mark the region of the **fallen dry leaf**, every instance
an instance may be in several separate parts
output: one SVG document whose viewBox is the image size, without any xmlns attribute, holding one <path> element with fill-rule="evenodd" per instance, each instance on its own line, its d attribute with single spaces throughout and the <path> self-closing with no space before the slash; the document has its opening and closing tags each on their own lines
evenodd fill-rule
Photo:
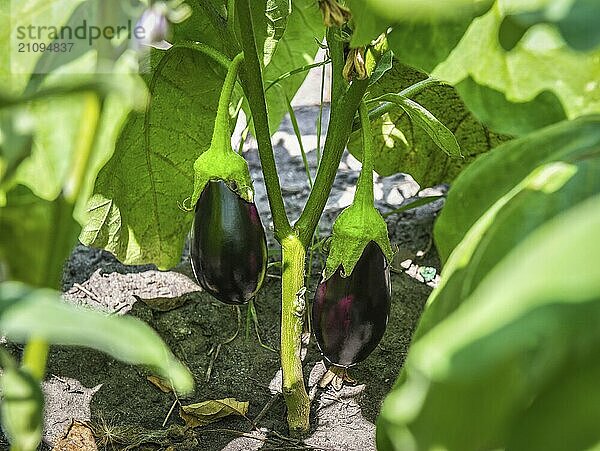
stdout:
<svg viewBox="0 0 600 451">
<path fill-rule="evenodd" d="M 91 429 L 84 423 L 74 420 L 73 420 L 65 432 L 62 438 L 57 441 L 52 451 L 98 451 L 98 449 Z"/>
<path fill-rule="evenodd" d="M 236 415 L 245 416 L 248 410 L 249 402 L 240 402 L 233 398 L 227 398 L 218 400 L 210 400 L 181 407 L 179 412 L 180 416 L 185 422 L 187 426 L 193 428 L 207 425 L 230 415 Z"/>
<path fill-rule="evenodd" d="M 161 390 L 162 392 L 167 393 L 172 393 L 173 389 L 169 381 L 163 378 L 157 376 L 151 375 L 146 378 L 151 384 L 152 384 Z"/>
</svg>

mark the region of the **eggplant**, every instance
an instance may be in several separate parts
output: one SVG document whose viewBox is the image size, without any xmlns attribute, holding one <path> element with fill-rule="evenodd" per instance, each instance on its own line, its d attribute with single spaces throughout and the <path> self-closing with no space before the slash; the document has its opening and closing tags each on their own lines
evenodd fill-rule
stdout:
<svg viewBox="0 0 600 451">
<path fill-rule="evenodd" d="M 265 234 L 256 205 L 243 199 L 234 192 L 222 181 L 212 181 L 207 184 L 196 203 L 191 238 L 191 263 L 196 279 L 203 289 L 219 300 L 227 304 L 240 305 L 246 303 L 256 294 L 263 282 L 266 273 L 267 259 L 267 247 Z"/>
<path fill-rule="evenodd" d="M 317 288 L 312 309 L 312 318 L 315 337 L 320 351 L 329 362 L 339 367 L 349 367 L 365 359 L 377 346 L 385 332 L 391 305 L 391 290 L 389 266 L 382 250 L 375 242 L 369 241 L 350 276 L 344 277 L 341 265 L 329 279 L 322 281 Z"/>
</svg>

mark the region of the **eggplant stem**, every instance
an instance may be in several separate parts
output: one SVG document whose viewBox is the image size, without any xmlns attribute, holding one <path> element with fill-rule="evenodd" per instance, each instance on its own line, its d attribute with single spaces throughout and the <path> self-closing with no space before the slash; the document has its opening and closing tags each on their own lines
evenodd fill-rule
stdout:
<svg viewBox="0 0 600 451">
<path fill-rule="evenodd" d="M 296 235 L 292 234 L 282 239 L 282 309 L 281 332 L 281 359 L 283 375 L 282 390 L 287 407 L 287 418 L 290 434 L 297 436 L 307 433 L 309 429 L 310 402 L 303 379 L 301 354 L 302 348 L 302 342 L 301 338 L 305 306 L 304 297 L 304 277 L 306 252 L 302 243 Z"/>
</svg>

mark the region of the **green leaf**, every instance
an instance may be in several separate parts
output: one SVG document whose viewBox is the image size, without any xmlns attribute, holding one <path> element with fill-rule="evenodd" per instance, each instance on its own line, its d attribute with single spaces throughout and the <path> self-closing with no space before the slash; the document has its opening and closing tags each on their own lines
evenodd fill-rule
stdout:
<svg viewBox="0 0 600 451">
<path fill-rule="evenodd" d="M 442 22 L 450 21 L 459 18 L 466 17 L 471 18 L 481 14 L 489 8 L 493 2 L 492 0 L 446 0 L 443 2 L 433 2 L 429 0 L 364 0 L 369 7 L 370 12 L 386 19 L 399 22 L 404 21 L 423 21 L 436 20 Z"/>
<path fill-rule="evenodd" d="M 352 0 L 350 4 L 355 28 L 350 44 L 354 47 L 367 44 L 390 26 L 394 28 L 388 36 L 389 47 L 402 62 L 429 73 L 439 63 L 445 60 L 464 34 L 472 20 L 488 10 L 493 1 L 454 0 L 441 2 L 398 0 L 389 1 L 385 0 Z"/>
<path fill-rule="evenodd" d="M 600 360 L 596 359 L 574 361 L 572 365 L 562 369 L 563 373 L 557 376 L 554 384 L 542 391 L 532 404 L 527 409 L 515 426 L 509 439 L 507 448 L 516 451 L 526 451 L 534 449 L 543 449 L 549 451 L 560 451 L 568 443 L 570 449 L 598 449 L 598 436 L 597 427 L 600 416 L 600 392 L 597 388 L 597 382 L 600 378 Z M 585 414 L 561 415 L 559 419 L 555 412 L 561 412 L 566 405 L 574 413 L 585 412 Z"/>
<path fill-rule="evenodd" d="M 353 32 L 351 37 L 350 46 L 354 48 L 368 45 L 373 40 L 377 38 L 380 34 L 385 32 L 389 26 L 390 21 L 375 14 L 373 14 L 372 9 L 368 3 L 363 0 L 346 0 L 346 4 L 350 8 L 352 15 Z"/>
<path fill-rule="evenodd" d="M 263 65 L 267 66 L 276 50 L 276 46 L 284 34 L 292 10 L 292 4 L 291 0 L 257 0 L 251 9 L 257 49 L 259 54 L 263 59 Z"/>
<path fill-rule="evenodd" d="M 30 155 L 32 146 L 32 136 L 27 130 L 18 130 L 17 117 L 11 117 L 4 111 L 0 113 L 0 193 L 2 193 L 22 161 Z M 0 199 L 0 206 L 2 202 Z"/>
<path fill-rule="evenodd" d="M 500 259 L 471 294 L 464 297 L 461 305 L 413 343 L 404 367 L 404 371 L 395 388 L 385 401 L 378 422 L 378 448 L 383 450 L 430 449 L 434 448 L 468 450 L 491 449 L 534 449 L 531 444 L 548 442 L 543 434 L 560 424 L 555 436 L 561 439 L 548 449 L 585 449 L 597 444 L 598 410 L 580 410 L 591 384 L 578 371 L 587 367 L 597 373 L 597 363 L 600 358 L 600 330 L 596 326 L 600 318 L 600 267 L 597 263 L 600 241 L 593 239 L 600 227 L 600 195 L 595 195 L 542 224 Z M 565 381 L 575 398 L 555 410 L 540 409 L 549 400 L 561 398 Z M 522 422 L 537 426 L 523 435 Z M 569 257 L 577 258 L 577 265 L 564 265 Z M 551 191 L 559 188 L 548 179 Z M 480 263 L 473 258 L 468 264 L 475 266 Z M 489 246 L 499 239 L 490 239 Z M 509 446 L 512 439 L 518 446 Z M 566 423 L 562 418 L 574 418 Z"/>
<path fill-rule="evenodd" d="M 381 56 L 376 63 L 374 68 L 370 76 L 370 84 L 374 84 L 388 71 L 393 68 L 393 52 L 389 50 L 386 50 Z M 369 72 L 369 61 L 376 52 L 374 52 L 372 47 L 369 47 L 366 53 L 366 63 L 367 69 Z M 387 43 L 384 47 L 387 49 Z"/>
<path fill-rule="evenodd" d="M 517 103 L 508 101 L 503 93 L 476 83 L 473 78 L 469 77 L 456 85 L 457 92 L 468 99 L 469 110 L 482 122 L 495 131 L 514 136 L 523 136 L 530 132 L 567 119 L 561 103 L 551 91 L 546 90 L 541 92 L 531 101 Z M 513 120 L 516 116 L 520 120 Z"/>
<path fill-rule="evenodd" d="M 511 50 L 523 36 L 528 29 L 537 24 L 544 23 L 555 24 L 566 43 L 574 49 L 580 51 L 586 51 L 591 50 L 600 45 L 600 29 L 597 22 L 597 18 L 600 14 L 600 4 L 595 0 L 574 0 L 570 2 L 545 2 L 544 8 L 517 14 L 507 15 L 503 20 L 500 27 L 499 40 L 504 49 Z"/>
<path fill-rule="evenodd" d="M 155 332 L 143 322 L 133 317 L 107 315 L 64 303 L 58 292 L 46 289 L 33 289 L 19 283 L 5 282 L 0 285 L 0 330 L 9 340 L 23 344 L 33 337 L 44 340 L 52 344 L 89 347 L 106 353 L 127 363 L 145 365 L 161 376 L 170 381 L 175 389 L 182 393 L 189 393 L 193 387 L 193 379 L 187 368 L 178 361 Z"/>
<path fill-rule="evenodd" d="M 485 16 L 475 19 L 448 59 L 436 67 L 432 75 L 456 86 L 464 102 L 481 119 L 492 125 L 496 131 L 523 134 L 548 124 L 549 120 L 559 120 L 565 116 L 570 119 L 590 113 L 600 112 L 600 84 L 596 82 L 600 77 L 599 52 L 579 53 L 569 48 L 552 27 L 539 25 L 531 29 L 517 47 L 510 52 L 506 52 L 499 43 L 498 36 L 500 25 L 506 13 L 503 9 L 504 2 L 492 8 Z M 461 83 L 470 77 L 473 82 Z"/>
<path fill-rule="evenodd" d="M 61 195 L 52 202 L 38 197 L 28 188 L 22 185 L 17 185 L 7 193 L 5 206 L 0 209 L 0 236 L 11 238 L 0 240 L 0 262 L 4 263 L 8 270 L 8 279 L 22 281 L 34 286 L 59 288 L 62 280 L 62 267 L 77 241 L 77 237 L 81 229 L 79 225 L 72 217 L 72 207 Z"/>
<path fill-rule="evenodd" d="M 179 261 L 185 238 L 190 229 L 192 216 L 180 207 L 193 190 L 193 165 L 195 160 L 210 144 L 218 100 L 225 73 L 220 66 L 201 53 L 190 48 L 174 46 L 167 51 L 154 53 L 159 63 L 150 74 L 149 88 L 152 98 L 145 112 L 131 114 L 118 140 L 114 155 L 99 174 L 88 208 L 89 218 L 80 238 L 84 244 L 103 248 L 113 253 L 126 264 L 153 263 L 162 268 L 173 266 Z"/>
<path fill-rule="evenodd" d="M 374 139 L 374 153 L 375 171 L 384 177 L 399 172 L 409 173 L 422 186 L 430 186 L 444 182 L 450 182 L 479 154 L 487 151 L 506 139 L 489 131 L 472 116 L 452 87 L 436 85 L 428 87 L 410 97 L 426 109 L 448 130 L 454 135 L 464 158 L 454 158 L 440 151 L 438 146 L 425 129 L 421 128 L 403 109 L 394 109 L 372 122 Z M 370 88 L 367 98 L 374 98 L 392 92 L 398 92 L 426 78 L 425 74 L 395 62 L 394 67 L 385 73 L 381 79 Z M 360 159 L 362 145 L 359 131 L 351 135 L 348 147 L 353 155 Z"/>
<path fill-rule="evenodd" d="M 383 101 L 392 102 L 401 108 L 407 114 L 414 125 L 416 125 L 426 132 L 436 145 L 450 156 L 458 157 L 462 156 L 459 145 L 453 133 L 446 127 L 428 110 L 418 103 L 399 94 L 385 94 L 377 99 Z"/>
<path fill-rule="evenodd" d="M 264 85 L 269 86 L 270 82 L 275 80 L 283 74 L 308 64 L 312 64 L 319 48 L 319 44 L 323 39 L 325 30 L 322 23 L 322 19 L 319 9 L 313 0 L 293 0 L 291 14 L 288 19 L 285 31 L 280 39 L 269 63 L 265 68 L 263 73 Z M 286 97 L 292 99 L 309 72 L 305 71 L 286 78 L 269 89 L 266 93 L 266 97 L 269 119 L 269 126 L 271 133 L 275 133 L 287 111 L 286 103 L 280 100 Z"/>
<path fill-rule="evenodd" d="M 2 393 L 2 402 L 0 406 L 2 429 L 14 449 L 25 450 L 37 449 L 42 437 L 43 419 L 43 394 L 40 386 L 34 378 L 26 371 L 16 367 L 15 363 L 9 360 L 10 356 L 6 355 L 2 360 L 3 373 L 0 377 L 0 386 Z"/>
<path fill-rule="evenodd" d="M 17 54 L 18 58 L 11 61 L 11 52 L 18 50 L 11 47 L 11 36 L 19 26 L 27 26 L 35 24 L 53 25 L 59 27 L 67 22 L 73 11 L 85 0 L 56 0 L 51 3 L 45 0 L 31 0 L 26 2 L 3 0 L 0 10 L 0 63 L 0 84 L 5 92 L 12 94 L 18 94 L 23 91 L 36 64 L 38 59 L 43 55 L 38 52 L 26 52 Z"/>
<path fill-rule="evenodd" d="M 435 237 L 436 245 L 442 261 L 446 261 L 453 250 L 464 238 L 469 230 L 485 213 L 490 211 L 499 201 L 509 195 L 512 189 L 528 177 L 538 166 L 558 161 L 569 161 L 591 155 L 588 159 L 583 159 L 580 164 L 587 164 L 594 155 L 593 151 L 600 143 L 600 118 L 596 116 L 557 124 L 523 138 L 506 143 L 476 160 L 454 183 L 435 227 Z M 589 180 L 579 179 L 592 193 L 595 182 L 593 177 Z M 562 202 L 570 202 L 571 196 L 566 194 L 557 208 L 562 208 Z M 527 189 L 525 184 L 521 189 Z"/>
<path fill-rule="evenodd" d="M 186 3 L 191 7 L 191 16 L 182 22 L 172 25 L 173 35 L 169 42 L 175 45 L 185 42 L 200 42 L 208 45 L 226 54 L 228 43 L 223 40 L 223 30 L 226 26 L 226 0 L 208 0 L 200 2 L 196 1 Z"/>
</svg>

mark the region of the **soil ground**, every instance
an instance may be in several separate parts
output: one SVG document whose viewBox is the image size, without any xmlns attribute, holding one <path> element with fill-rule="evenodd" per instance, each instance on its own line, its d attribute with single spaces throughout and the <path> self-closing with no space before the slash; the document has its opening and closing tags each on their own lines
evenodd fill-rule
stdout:
<svg viewBox="0 0 600 451">
<path fill-rule="evenodd" d="M 336 391 L 332 388 L 317 390 L 313 387 L 325 370 L 319 353 L 312 339 L 305 360 L 305 378 L 314 395 L 310 435 L 303 442 L 288 439 L 284 402 L 278 391 L 278 354 L 266 347 L 279 349 L 280 303 L 279 268 L 272 266 L 265 284 L 255 301 L 260 336 L 265 346 L 260 345 L 251 322 L 247 323 L 247 306 L 241 309 L 241 331 L 231 343 L 216 347 L 234 334 L 237 328 L 237 312 L 200 291 L 194 280 L 185 250 L 180 265 L 172 271 L 158 271 L 154 266 L 126 266 L 104 251 L 77 245 L 65 267 L 63 287 L 67 301 L 112 313 L 134 315 L 152 326 L 193 373 L 197 391 L 188 399 L 180 399 L 183 404 L 230 397 L 250 402 L 247 417 L 230 417 L 206 427 L 186 431 L 176 408 L 162 427 L 174 402 L 173 394 L 163 392 L 147 381 L 148 372 L 143 368 L 126 365 L 103 354 L 88 349 L 55 347 L 51 351 L 44 390 L 46 395 L 45 447 L 50 447 L 73 419 L 89 421 L 95 433 L 99 449 L 184 450 L 316 449 L 369 451 L 375 449 L 375 421 L 384 397 L 390 390 L 400 370 L 422 309 L 435 281 L 425 282 L 419 271 L 422 266 L 439 269 L 439 260 L 430 240 L 433 221 L 443 202 L 439 201 L 387 218 L 393 244 L 399 248 L 392 277 L 393 301 L 389 324 L 381 344 L 366 360 L 349 371 L 359 384 Z M 298 216 L 308 193 L 305 173 L 290 122 L 286 120 L 275 138 L 277 162 L 281 168 L 282 185 L 291 220 Z M 326 236 L 337 213 L 350 202 L 359 166 L 350 155 L 345 155 L 319 231 Z M 375 189 L 379 209 L 388 211 L 417 195 L 420 188 L 408 177 L 400 174 L 386 179 L 379 178 Z M 255 143 L 246 143 L 246 155 L 255 179 L 257 203 L 267 230 L 271 226 Z M 309 149 L 313 147 L 310 133 L 318 107 L 299 107 L 297 113 Z M 314 255 L 307 299 L 312 299 L 324 256 Z M 167 298 L 180 307 L 165 311 L 153 309 L 143 299 Z M 277 246 L 271 236 L 268 241 L 273 255 L 277 254 Z M 315 154 L 308 152 L 310 167 L 315 172 Z M 443 186 L 425 193 L 445 192 Z"/>
</svg>

